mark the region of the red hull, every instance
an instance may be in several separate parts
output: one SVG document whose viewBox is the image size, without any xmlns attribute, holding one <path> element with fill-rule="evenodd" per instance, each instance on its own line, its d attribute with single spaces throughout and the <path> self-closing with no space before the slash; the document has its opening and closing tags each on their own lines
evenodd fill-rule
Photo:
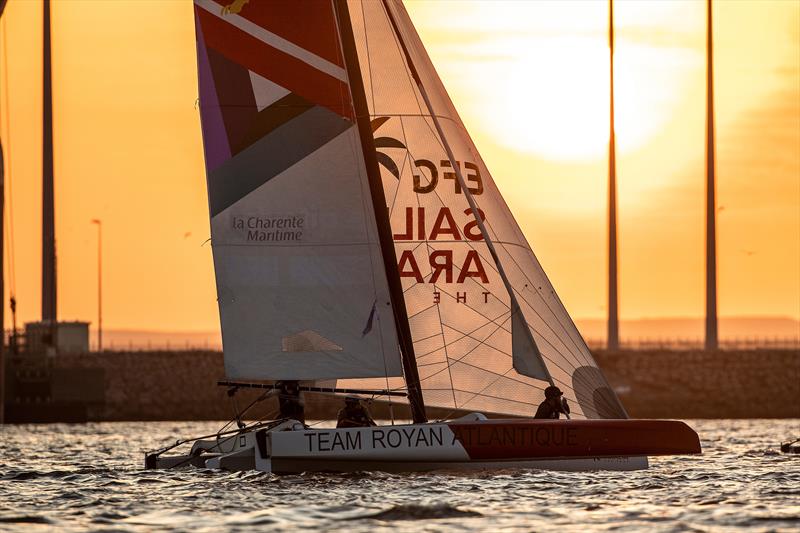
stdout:
<svg viewBox="0 0 800 533">
<path fill-rule="evenodd" d="M 650 420 L 489 420 L 479 422 L 447 423 L 472 460 L 501 460 L 534 458 L 577 457 L 647 456 L 702 453 L 698 436 L 688 425 L 680 421 Z"/>
</svg>

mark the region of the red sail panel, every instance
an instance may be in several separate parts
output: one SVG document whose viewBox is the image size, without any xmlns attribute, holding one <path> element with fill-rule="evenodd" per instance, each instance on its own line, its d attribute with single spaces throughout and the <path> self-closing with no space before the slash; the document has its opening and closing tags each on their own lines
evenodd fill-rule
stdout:
<svg viewBox="0 0 800 533">
<path fill-rule="evenodd" d="M 323 106 L 346 118 L 352 119 L 353 115 L 348 86 L 345 82 L 313 66 L 299 58 L 283 51 L 243 30 L 231 21 L 232 17 L 238 15 L 218 15 L 200 6 L 196 6 L 196 12 L 207 47 L 220 53 L 234 62 L 299 95 L 315 104 Z M 254 2 L 253 9 L 263 4 Z M 243 12 L 251 11 L 248 4 Z M 332 41 L 337 47 L 339 41 Z M 342 65 L 335 63 L 338 68 Z"/>
<path fill-rule="evenodd" d="M 338 45 L 338 35 L 336 31 L 336 23 L 330 0 L 264 0 L 254 1 L 240 12 L 241 16 L 317 55 L 339 66 L 344 67 L 341 51 Z"/>
</svg>

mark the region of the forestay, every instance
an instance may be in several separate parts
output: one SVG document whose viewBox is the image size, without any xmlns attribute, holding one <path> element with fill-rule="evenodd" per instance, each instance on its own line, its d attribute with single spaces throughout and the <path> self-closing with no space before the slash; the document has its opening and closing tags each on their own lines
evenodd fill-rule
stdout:
<svg viewBox="0 0 800 533">
<path fill-rule="evenodd" d="M 592 418 L 625 418 L 625 414 L 519 228 L 453 106 L 401 2 L 395 1 L 348 1 L 393 231 L 400 272 L 426 406 L 433 406 L 530 416 L 541 399 L 549 378 L 564 391 L 573 408 L 573 416 Z M 449 158 L 427 105 L 408 66 L 410 57 L 455 159 Z M 487 235 L 483 235 L 466 194 L 471 193 Z M 460 166 L 467 192 L 462 187 L 453 169 Z M 484 237 L 492 241 L 497 257 L 491 254 Z M 506 285 L 500 276 L 501 268 L 509 281 Z"/>
<path fill-rule="evenodd" d="M 363 156 L 356 128 L 333 6 L 328 2 L 234 2 L 228 6 L 209 0 L 195 0 L 200 102 L 211 221 L 211 234 L 227 377 L 237 379 L 321 379 L 402 375 L 396 330 L 390 309 L 390 301 Z"/>
</svg>

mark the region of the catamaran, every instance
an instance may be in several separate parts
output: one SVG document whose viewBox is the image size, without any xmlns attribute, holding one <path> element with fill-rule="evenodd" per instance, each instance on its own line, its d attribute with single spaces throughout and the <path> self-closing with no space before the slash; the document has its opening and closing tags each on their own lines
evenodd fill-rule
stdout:
<svg viewBox="0 0 800 533">
<path fill-rule="evenodd" d="M 409 405 L 412 423 L 342 429 L 310 427 L 290 418 L 256 422 L 176 444 L 192 445 L 187 454 L 169 455 L 175 445 L 146 454 L 147 468 L 199 467 L 276 472 L 381 470 L 390 471 L 522 467 L 574 470 L 647 468 L 648 456 L 701 453 L 698 435 L 683 422 L 629 419 L 532 251 L 458 115 L 400 0 L 237 0 L 231 4 L 194 0 L 200 107 L 216 279 L 227 387 L 271 387 L 276 380 L 299 381 L 301 390 L 329 391 L 335 403 L 345 394 L 403 402 Z M 548 386 L 558 386 L 572 409 L 568 420 L 531 419 Z M 429 422 L 425 407 L 450 409 L 461 417 Z"/>
</svg>

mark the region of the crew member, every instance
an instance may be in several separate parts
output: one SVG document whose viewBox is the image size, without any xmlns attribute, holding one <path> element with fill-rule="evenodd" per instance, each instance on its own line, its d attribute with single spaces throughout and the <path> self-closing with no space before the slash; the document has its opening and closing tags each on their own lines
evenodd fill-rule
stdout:
<svg viewBox="0 0 800 533">
<path fill-rule="evenodd" d="M 279 412 L 280 412 L 279 418 L 288 418 L 293 419 L 305 424 L 304 407 L 300 395 L 299 387 L 297 381 L 278 381 L 275 386 L 278 391 Z"/>
<path fill-rule="evenodd" d="M 570 412 L 569 407 L 565 398 L 563 398 L 563 393 L 558 387 L 551 385 L 544 390 L 545 400 L 539 406 L 534 417 L 536 419 L 559 419 L 561 412 L 568 416 Z"/>
<path fill-rule="evenodd" d="M 376 424 L 358 398 L 349 396 L 345 398 L 345 406 L 339 411 L 338 416 L 337 428 L 344 428 L 363 427 L 376 426 Z"/>
</svg>

